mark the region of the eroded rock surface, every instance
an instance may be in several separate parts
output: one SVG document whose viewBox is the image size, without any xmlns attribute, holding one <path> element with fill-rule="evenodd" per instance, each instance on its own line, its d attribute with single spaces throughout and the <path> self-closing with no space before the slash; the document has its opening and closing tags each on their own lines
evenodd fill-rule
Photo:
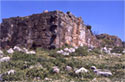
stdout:
<svg viewBox="0 0 125 82">
<path fill-rule="evenodd" d="M 101 46 L 105 47 L 103 46 L 110 47 L 123 47 L 122 41 L 119 37 L 107 34 L 101 34 L 96 36 L 99 41 L 100 41 L 101 45 Z"/>
<path fill-rule="evenodd" d="M 20 17 L 12 17 L 7 19 L 3 19 L 3 20 L 0 27 L 0 47 L 5 48 L 11 48 L 15 46 L 20 46 L 28 48 L 34 48 L 38 47 L 47 48 L 53 49 L 51 48 L 59 48 L 65 45 L 66 44 L 70 45 L 74 47 L 82 45 L 92 46 L 96 47 L 100 46 L 99 42 L 96 37 L 96 35 L 95 37 L 91 31 L 91 28 L 90 28 L 84 24 L 81 17 L 76 17 L 71 13 L 70 12 L 64 13 L 60 11 L 51 11 L 49 12 L 47 11 L 40 14 L 34 14 L 30 16 Z"/>
</svg>

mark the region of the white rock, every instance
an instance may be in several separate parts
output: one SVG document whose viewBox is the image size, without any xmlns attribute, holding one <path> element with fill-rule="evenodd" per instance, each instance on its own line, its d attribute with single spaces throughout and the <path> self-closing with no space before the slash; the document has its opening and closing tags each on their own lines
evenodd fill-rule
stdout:
<svg viewBox="0 0 125 82">
<path fill-rule="evenodd" d="M 28 49 L 24 48 L 23 47 L 23 51 L 24 53 L 28 52 Z"/>
<path fill-rule="evenodd" d="M 6 62 L 10 60 L 10 57 L 4 57 L 0 59 L 0 62 Z"/>
<path fill-rule="evenodd" d="M 8 75 L 16 73 L 15 72 L 15 70 L 9 70 L 7 73 Z"/>
<path fill-rule="evenodd" d="M 105 50 L 107 50 L 107 47 L 102 48 Z"/>
<path fill-rule="evenodd" d="M 112 54 L 111 53 L 112 48 L 103 47 L 105 48 L 101 48 L 101 52 L 104 52 L 108 54 Z"/>
<path fill-rule="evenodd" d="M 90 49 L 94 49 L 95 47 L 96 46 L 90 45 Z"/>
<path fill-rule="evenodd" d="M 71 52 L 75 52 L 75 49 L 73 48 L 69 48 L 73 51 Z"/>
<path fill-rule="evenodd" d="M 112 51 L 106 48 L 108 47 L 104 47 L 103 50 L 104 52 L 110 54 L 111 52 Z"/>
<path fill-rule="evenodd" d="M 95 66 L 91 66 L 91 70 L 92 68 L 93 70 L 97 75 L 110 76 L 113 74 L 108 70 L 97 69 Z"/>
<path fill-rule="evenodd" d="M 64 52 L 65 51 L 61 50 L 56 52 L 58 53 L 59 54 L 60 54 Z"/>
<path fill-rule="evenodd" d="M 11 47 L 8 51 L 7 49 L 7 53 L 12 54 L 14 53 L 14 51 Z"/>
<path fill-rule="evenodd" d="M 36 67 L 37 68 L 43 68 L 43 66 L 39 63 L 35 65 L 31 65 L 29 68 L 31 69 Z"/>
<path fill-rule="evenodd" d="M 106 53 L 111 54 L 111 51 L 109 50 L 106 51 L 108 52 Z"/>
<path fill-rule="evenodd" d="M 107 71 L 101 71 L 97 69 L 93 71 L 98 75 L 108 76 L 112 76 L 112 73 L 109 71 L 105 72 Z"/>
<path fill-rule="evenodd" d="M 69 51 L 71 53 L 75 52 L 75 49 L 74 48 L 70 48 Z"/>
<path fill-rule="evenodd" d="M 50 79 L 46 77 L 44 80 L 48 80 Z"/>
<path fill-rule="evenodd" d="M 116 53 L 112 53 L 112 55 L 116 55 Z"/>
<path fill-rule="evenodd" d="M 36 54 L 36 52 L 34 51 L 27 51 L 26 54 Z"/>
<path fill-rule="evenodd" d="M 53 72 L 55 73 L 59 73 L 60 71 L 60 69 L 56 66 L 53 67 Z"/>
<path fill-rule="evenodd" d="M 15 45 L 13 49 L 20 52 L 23 52 L 23 49 L 19 48 L 21 47 L 16 46 Z"/>
<path fill-rule="evenodd" d="M 11 24 L 11 28 L 12 27 L 15 25 Z"/>
<path fill-rule="evenodd" d="M 117 56 L 121 56 L 123 54 L 117 54 Z"/>
<path fill-rule="evenodd" d="M 88 49 L 88 52 L 92 51 L 92 49 Z"/>
<path fill-rule="evenodd" d="M 97 79 L 95 78 L 90 82 L 97 82 Z"/>
<path fill-rule="evenodd" d="M 97 68 L 95 66 L 91 66 L 91 69 L 94 70 Z"/>
<path fill-rule="evenodd" d="M 83 47 L 83 44 L 81 42 L 80 46 Z"/>
<path fill-rule="evenodd" d="M 36 66 L 31 65 L 33 66 L 28 67 L 31 69 L 35 67 Z"/>
<path fill-rule="evenodd" d="M 69 51 L 69 49 L 68 48 L 64 48 L 65 51 Z"/>
<path fill-rule="evenodd" d="M 67 52 L 63 52 L 62 55 L 67 56 L 70 54 Z"/>
<path fill-rule="evenodd" d="M 51 78 L 47 78 L 47 77 L 43 80 L 51 81 L 52 79 Z"/>
<path fill-rule="evenodd" d="M 125 53 L 125 48 L 123 51 L 124 55 Z"/>
<path fill-rule="evenodd" d="M 112 49 L 113 48 L 109 48 L 107 49 L 111 51 Z"/>
<path fill-rule="evenodd" d="M 87 73 L 89 71 L 83 67 L 75 71 L 76 74 L 83 73 Z"/>
<path fill-rule="evenodd" d="M 112 55 L 117 56 L 121 56 L 123 54 L 113 53 L 112 54 Z"/>
<path fill-rule="evenodd" d="M 66 70 L 69 71 L 73 70 L 72 69 L 72 67 L 70 66 L 66 66 Z"/>
<path fill-rule="evenodd" d="M 24 48 L 23 47 L 23 52 L 27 54 L 36 54 L 36 52 L 32 50 L 33 51 L 28 51 L 28 49 Z"/>
<path fill-rule="evenodd" d="M 65 51 L 61 50 L 59 51 L 62 53 Z"/>
<path fill-rule="evenodd" d="M 76 46 L 73 48 L 78 49 L 78 47 Z"/>
</svg>

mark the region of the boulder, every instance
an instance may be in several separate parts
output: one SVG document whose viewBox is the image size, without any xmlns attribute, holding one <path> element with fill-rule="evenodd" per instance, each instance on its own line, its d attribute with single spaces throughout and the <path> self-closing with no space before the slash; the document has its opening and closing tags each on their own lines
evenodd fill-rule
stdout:
<svg viewBox="0 0 125 82">
<path fill-rule="evenodd" d="M 83 73 L 87 73 L 88 71 L 86 68 L 82 67 L 81 68 L 76 70 L 75 73 L 76 74 Z"/>
<path fill-rule="evenodd" d="M 70 66 L 66 66 L 66 69 L 68 72 L 72 70 L 72 67 Z"/>
<path fill-rule="evenodd" d="M 36 54 L 36 52 L 34 51 L 27 51 L 26 54 Z"/>
<path fill-rule="evenodd" d="M 24 52 L 23 49 L 19 48 L 21 47 L 15 46 L 14 46 L 13 50 L 21 52 Z"/>
<path fill-rule="evenodd" d="M 95 74 L 96 72 L 97 75 L 106 76 L 112 76 L 112 75 L 111 71 L 104 69 L 98 69 L 94 66 L 91 66 L 91 68 Z"/>
<path fill-rule="evenodd" d="M 61 54 L 65 51 L 62 50 L 60 50 L 55 53 Z"/>
<path fill-rule="evenodd" d="M 0 62 L 6 62 L 10 60 L 10 57 L 4 57 L 0 59 Z"/>
<path fill-rule="evenodd" d="M 16 73 L 14 72 L 16 71 L 12 69 L 8 71 L 7 72 L 8 75 Z"/>
<path fill-rule="evenodd" d="M 7 53 L 12 54 L 14 53 L 14 51 L 11 47 L 8 51 L 7 49 Z"/>
<path fill-rule="evenodd" d="M 55 66 L 52 68 L 54 73 L 59 73 L 60 71 L 60 69 L 56 66 Z"/>
</svg>

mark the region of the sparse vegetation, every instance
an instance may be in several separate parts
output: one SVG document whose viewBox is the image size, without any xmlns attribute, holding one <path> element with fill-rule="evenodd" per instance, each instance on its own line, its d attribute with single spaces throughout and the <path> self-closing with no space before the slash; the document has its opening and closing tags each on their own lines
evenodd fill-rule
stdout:
<svg viewBox="0 0 125 82">
<path fill-rule="evenodd" d="M 112 51 L 110 52 L 115 53 L 122 53 L 123 51 L 123 47 L 114 47 Z"/>
<path fill-rule="evenodd" d="M 80 47 L 76 50 L 77 51 L 69 54 L 71 55 L 67 56 L 64 56 L 60 54 L 57 54 L 56 51 L 60 49 L 51 50 L 47 50 L 43 49 L 40 48 L 36 50 L 37 54 L 27 54 L 19 52 L 14 52 L 14 54 L 6 54 L 11 57 L 11 60 L 8 62 L 4 62 L 0 63 L 0 74 L 4 73 L 11 69 L 14 69 L 16 72 L 13 74 L 9 74 L 11 75 L 4 74 L 2 77 L 4 82 L 5 81 L 38 81 L 45 82 L 45 78 L 52 80 L 52 82 L 58 81 L 60 82 L 60 81 L 64 82 L 75 81 L 79 82 L 80 81 L 91 81 L 95 78 L 99 81 L 101 81 L 103 79 L 109 79 L 112 81 L 114 81 L 117 77 L 117 80 L 122 81 L 124 81 L 124 68 L 125 70 L 124 61 L 125 61 L 124 59 L 125 55 L 122 55 L 118 57 L 114 56 L 106 55 L 108 54 L 104 54 L 103 55 L 99 49 L 93 49 L 92 51 L 88 52 L 88 48 L 86 47 Z M 101 69 L 106 69 L 110 70 L 113 74 L 113 76 L 107 77 L 102 76 L 98 76 L 89 68 L 93 65 Z M 84 67 L 90 71 L 88 73 L 84 73 L 76 74 L 74 72 L 75 69 L 78 69 L 82 67 Z M 60 70 L 61 71 L 57 74 L 58 73 L 53 73 L 52 70 L 53 66 L 58 66 Z M 73 70 L 69 71 L 65 70 L 66 65 L 67 66 L 71 66 Z M 102 56 L 102 58 L 100 58 L 100 54 L 102 54 Z"/>
</svg>

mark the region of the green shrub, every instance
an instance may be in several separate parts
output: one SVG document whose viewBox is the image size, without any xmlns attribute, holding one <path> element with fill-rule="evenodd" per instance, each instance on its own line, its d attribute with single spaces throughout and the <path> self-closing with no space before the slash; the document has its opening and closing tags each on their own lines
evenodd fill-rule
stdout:
<svg viewBox="0 0 125 82">
<path fill-rule="evenodd" d="M 28 78 L 32 78 L 32 79 L 36 77 L 40 77 L 41 79 L 45 79 L 43 78 L 47 77 L 48 71 L 44 69 L 40 68 L 42 69 L 36 68 L 31 68 L 33 69 L 29 69 L 26 74 L 26 75 Z"/>
<path fill-rule="evenodd" d="M 101 54 L 101 51 L 99 49 L 95 48 L 92 52 L 94 52 L 96 54 Z"/>
<path fill-rule="evenodd" d="M 84 64 L 84 62 L 83 61 L 72 58 L 73 59 L 67 60 L 65 64 L 74 68 L 79 68 L 83 66 Z"/>
<path fill-rule="evenodd" d="M 3 76 L 2 77 L 3 81 L 22 81 L 25 76 L 24 76 L 23 72 L 16 72 L 16 73 L 8 75 L 7 74 L 3 74 Z"/>
<path fill-rule="evenodd" d="M 61 67 L 65 65 L 66 60 L 63 58 L 58 58 L 51 60 L 52 63 L 56 66 L 57 66 Z"/>
<path fill-rule="evenodd" d="M 92 26 L 90 25 L 86 25 L 87 29 L 90 29 L 91 31 Z"/>
<path fill-rule="evenodd" d="M 16 61 L 17 60 L 27 61 L 32 62 L 36 62 L 37 60 L 37 56 L 33 54 L 27 54 L 19 52 L 15 52 L 12 56 L 12 60 Z"/>
<path fill-rule="evenodd" d="M 0 64 L 2 65 L 1 68 L 2 70 L 7 69 L 17 68 L 22 70 L 28 68 L 28 67 L 37 63 L 37 56 L 36 55 L 26 54 L 19 52 L 15 52 L 12 56 L 11 60 L 8 62 L 4 62 Z"/>
<path fill-rule="evenodd" d="M 12 61 L 2 63 L 1 66 L 2 64 L 1 69 L 5 70 L 3 69 L 8 69 L 17 68 L 23 70 L 29 68 L 30 66 L 35 64 L 35 63 L 23 61 L 19 60 L 15 61 L 10 60 Z"/>
<path fill-rule="evenodd" d="M 88 54 L 88 48 L 86 47 L 80 47 L 77 49 L 76 50 L 74 53 L 71 53 L 72 56 L 87 56 Z"/>
<path fill-rule="evenodd" d="M 113 53 L 122 53 L 124 49 L 122 48 L 124 47 L 114 47 L 113 50 L 110 51 Z"/>
<path fill-rule="evenodd" d="M 96 76 L 93 72 L 82 73 L 76 74 L 74 72 L 70 72 L 69 74 L 72 78 L 76 78 L 81 79 L 81 78 L 92 79 Z"/>
<path fill-rule="evenodd" d="M 54 59 L 50 59 L 48 60 L 44 60 L 42 61 L 41 59 L 41 62 L 39 62 L 43 67 L 44 68 L 45 68 L 49 71 L 54 65 L 52 61 Z"/>
<path fill-rule="evenodd" d="M 113 41 L 108 39 L 104 39 L 106 38 L 102 39 L 102 43 L 100 44 L 104 47 L 107 46 L 108 47 L 112 47 L 113 45 Z"/>
<path fill-rule="evenodd" d="M 65 57 L 64 55 L 56 53 L 50 53 L 49 56 L 56 58 L 62 57 L 60 58 Z"/>
<path fill-rule="evenodd" d="M 115 64 L 114 69 L 125 69 L 125 65 L 121 64 Z"/>
</svg>

